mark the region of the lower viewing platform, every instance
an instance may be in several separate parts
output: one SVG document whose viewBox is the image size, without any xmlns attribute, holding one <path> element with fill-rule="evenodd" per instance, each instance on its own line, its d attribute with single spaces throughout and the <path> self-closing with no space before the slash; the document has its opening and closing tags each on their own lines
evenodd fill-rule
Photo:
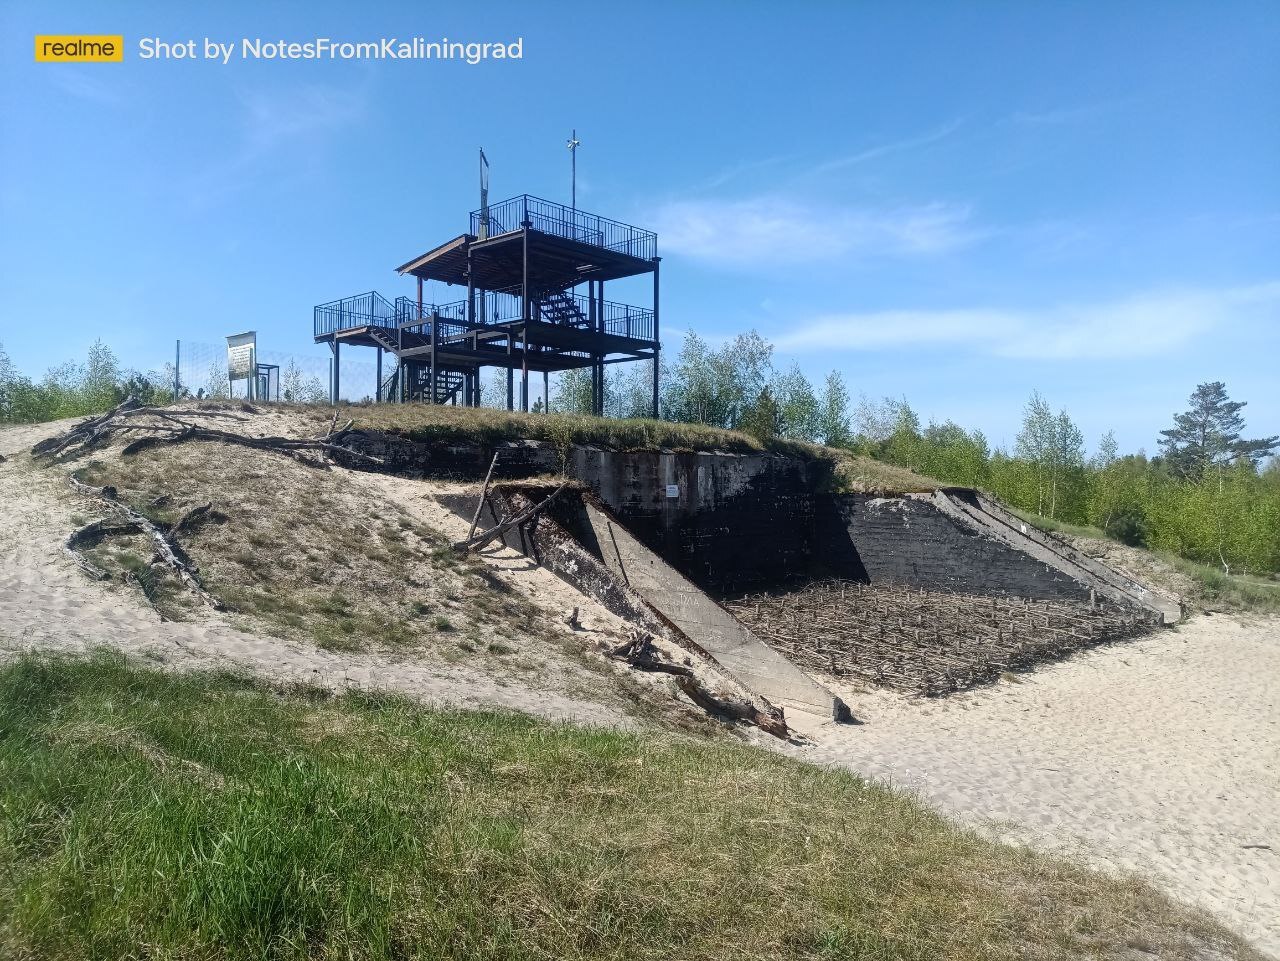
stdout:
<svg viewBox="0 0 1280 961">
<path fill-rule="evenodd" d="M 335 356 L 333 393 L 337 395 L 339 349 L 342 345 L 375 348 L 378 352 L 378 400 L 386 402 L 413 400 L 469 404 L 479 404 L 480 372 L 485 367 L 507 369 L 509 386 L 516 371 L 522 376 L 519 407 L 527 405 L 529 372 L 544 374 L 592 367 L 603 375 L 602 365 L 657 358 L 654 310 L 560 291 L 530 300 L 528 320 L 523 315 L 523 298 L 512 292 L 479 292 L 469 312 L 466 300 L 445 304 L 419 304 L 415 299 L 402 296 L 393 301 L 373 291 L 315 306 L 313 324 L 314 342 L 329 344 Z M 382 378 L 383 355 L 394 357 L 390 377 Z M 509 408 L 516 409 L 515 390 L 508 388 Z"/>
</svg>

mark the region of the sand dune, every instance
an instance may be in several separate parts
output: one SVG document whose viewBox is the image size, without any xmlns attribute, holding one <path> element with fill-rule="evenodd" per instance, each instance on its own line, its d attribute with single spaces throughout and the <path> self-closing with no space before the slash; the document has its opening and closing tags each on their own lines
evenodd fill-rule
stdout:
<svg viewBox="0 0 1280 961">
<path fill-rule="evenodd" d="M 1145 639 L 1101 648 L 993 687 L 933 701 L 863 690 L 840 691 L 865 723 L 840 729 L 824 724 L 811 747 L 785 749 L 806 760 L 843 766 L 912 789 L 950 814 L 1007 840 L 1077 856 L 1105 869 L 1137 872 L 1179 897 L 1205 907 L 1274 954 L 1280 947 L 1280 620 L 1243 622 L 1218 614 Z M 554 718 L 601 724 L 631 724 L 617 700 L 596 689 L 579 697 L 527 688 L 518 677 L 509 681 L 462 667 L 381 654 L 335 652 L 238 628 L 218 616 L 191 623 L 164 623 L 132 592 L 87 581 L 61 552 L 61 542 L 73 526 L 62 470 L 33 471 L 22 456 L 0 465 L 0 655 L 22 649 L 82 651 L 106 645 L 172 667 L 235 667 L 280 680 L 399 691 L 433 703 L 535 710 Z M 489 560 L 515 588 L 564 608 L 576 604 L 602 634 L 621 634 L 625 625 L 519 555 L 498 551 Z M 65 425 L 0 430 L 0 452 L 10 456 Z M 361 474 L 358 482 L 369 494 L 405 498 L 407 482 Z M 414 512 L 439 527 L 460 523 L 424 497 L 414 497 Z"/>
<path fill-rule="evenodd" d="M 912 699 L 892 694 L 848 691 L 846 698 L 866 724 L 846 729 L 822 728 L 806 757 L 817 762 L 842 765 L 916 791 L 946 811 L 1001 838 L 1078 856 L 1103 869 L 1137 872 L 1179 897 L 1210 910 L 1271 953 L 1280 953 L 1280 620 L 1244 620 L 1208 615 L 1154 636 L 1093 650 L 994 687 L 941 699 Z"/>
</svg>

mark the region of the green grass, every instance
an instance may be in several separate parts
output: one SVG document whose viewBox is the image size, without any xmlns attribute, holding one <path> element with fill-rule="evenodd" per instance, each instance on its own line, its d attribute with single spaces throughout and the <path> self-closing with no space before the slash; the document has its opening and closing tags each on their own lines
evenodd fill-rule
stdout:
<svg viewBox="0 0 1280 961">
<path fill-rule="evenodd" d="M 506 441 L 533 440 L 556 444 L 589 444 L 621 450 L 664 449 L 748 453 L 769 451 L 812 459 L 824 450 L 816 445 L 778 438 L 765 442 L 745 433 L 706 426 L 649 419 L 614 419 L 565 414 L 526 414 L 486 408 L 473 408 L 423 404 L 381 405 L 345 405 L 340 408 L 340 417 L 352 417 L 360 428 L 398 432 L 418 441 L 469 441 L 486 444 Z M 316 420 L 327 426 L 334 408 L 320 406 L 302 409 L 314 411 Z"/>
<path fill-rule="evenodd" d="M 344 405 L 340 409 L 340 418 L 351 417 L 359 428 L 398 433 L 421 442 L 471 442 L 481 444 L 523 440 L 544 441 L 564 450 L 570 445 L 589 445 L 618 450 L 668 450 L 749 454 L 765 452 L 800 458 L 819 468 L 811 480 L 820 489 L 897 492 L 926 491 L 943 485 L 938 480 L 846 450 L 778 437 L 764 441 L 745 433 L 708 426 L 649 419 L 617 419 L 559 414 L 524 414 L 492 409 L 420 404 L 374 405 Z M 309 412 L 319 429 L 329 425 L 334 409 L 325 405 L 300 408 Z"/>
<path fill-rule="evenodd" d="M 1112 880 L 960 831 L 908 798 L 849 776 L 737 745 L 557 726 L 517 715 L 428 711 L 394 698 L 273 691 L 229 676 L 165 674 L 135 669 L 107 655 L 85 662 L 24 659 L 0 669 L 0 956 L 17 959 L 128 958 L 709 958 L 1012 958 L 1130 957 L 1134 948 L 1168 957 L 1257 957 L 1206 919 L 1172 904 L 1136 881 Z"/>
<path fill-rule="evenodd" d="M 1152 565 L 1164 565 L 1190 579 L 1193 587 L 1186 600 L 1195 605 L 1224 610 L 1259 613 L 1280 613 L 1280 582 L 1247 575 L 1227 575 L 1220 567 L 1204 564 L 1164 551 L 1151 551 L 1145 548 L 1131 548 L 1146 553 Z M 1072 525 L 1005 506 L 1011 512 L 1025 521 L 1042 529 L 1071 536 L 1123 544 L 1097 527 Z M 1180 593 L 1188 589 L 1184 581 Z"/>
<path fill-rule="evenodd" d="M 1260 613 L 1280 613 L 1280 582 L 1243 575 L 1227 575 L 1221 568 L 1205 565 L 1170 554 L 1165 554 L 1163 559 L 1196 583 L 1200 595 L 1195 599 L 1201 604 L 1212 608 Z"/>
<path fill-rule="evenodd" d="M 1091 538 L 1099 540 L 1109 540 L 1117 543 L 1121 542 L 1107 534 L 1102 529 L 1092 526 L 1071 524 L 1051 518 L 1040 516 L 1030 512 L 1015 508 L 1001 502 L 1008 511 L 1027 523 L 1042 530 L 1064 534 L 1069 536 Z"/>
</svg>

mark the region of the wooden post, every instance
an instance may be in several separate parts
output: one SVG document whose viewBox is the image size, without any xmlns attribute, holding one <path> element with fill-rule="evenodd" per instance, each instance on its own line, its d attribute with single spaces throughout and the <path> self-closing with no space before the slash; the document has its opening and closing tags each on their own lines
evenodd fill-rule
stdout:
<svg viewBox="0 0 1280 961">
<path fill-rule="evenodd" d="M 486 499 L 492 476 L 498 460 L 499 454 L 495 451 L 485 478 L 482 490 L 482 493 L 474 513 L 467 539 L 469 542 L 474 535 L 478 522 L 479 517 Z"/>
</svg>

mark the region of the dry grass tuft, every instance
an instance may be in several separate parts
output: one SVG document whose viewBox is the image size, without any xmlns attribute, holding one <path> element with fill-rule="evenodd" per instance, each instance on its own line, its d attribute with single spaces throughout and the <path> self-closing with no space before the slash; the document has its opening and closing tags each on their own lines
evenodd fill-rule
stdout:
<svg viewBox="0 0 1280 961">
<path fill-rule="evenodd" d="M 522 414 L 490 409 L 418 404 L 390 405 L 344 405 L 337 408 L 340 420 L 353 419 L 359 428 L 396 433 L 421 441 L 492 443 L 535 439 L 562 448 L 572 445 L 589 445 L 621 450 L 719 451 L 729 453 L 770 453 L 801 458 L 824 468 L 827 486 L 837 490 L 868 492 L 923 492 L 946 485 L 922 475 L 842 449 L 780 438 L 763 442 L 748 434 L 708 426 L 647 419 L 616 419 L 558 414 Z M 323 434 L 334 417 L 334 407 L 321 405 L 264 405 L 264 410 L 294 417 L 312 434 Z"/>
<path fill-rule="evenodd" d="M 369 495 L 345 481 L 342 471 L 320 471 L 269 452 L 227 449 L 214 444 L 189 444 L 90 464 L 80 475 L 90 483 L 115 485 L 121 498 L 157 520 L 169 522 L 194 505 L 212 502 L 219 518 L 183 535 L 183 545 L 199 565 L 206 587 L 235 614 L 246 616 L 281 637 L 305 638 L 332 650 L 404 648 L 454 662 L 496 644 L 515 649 L 554 645 L 546 639 L 559 635 L 543 612 L 515 591 L 497 589 L 482 561 L 454 553 L 444 535 L 409 516 L 397 503 Z M 112 538 L 95 549 L 94 560 L 111 570 L 145 569 L 143 546 Z M 193 601 L 160 575 L 144 588 L 167 617 L 194 616 Z M 542 658 L 518 662 L 524 670 Z"/>
</svg>

